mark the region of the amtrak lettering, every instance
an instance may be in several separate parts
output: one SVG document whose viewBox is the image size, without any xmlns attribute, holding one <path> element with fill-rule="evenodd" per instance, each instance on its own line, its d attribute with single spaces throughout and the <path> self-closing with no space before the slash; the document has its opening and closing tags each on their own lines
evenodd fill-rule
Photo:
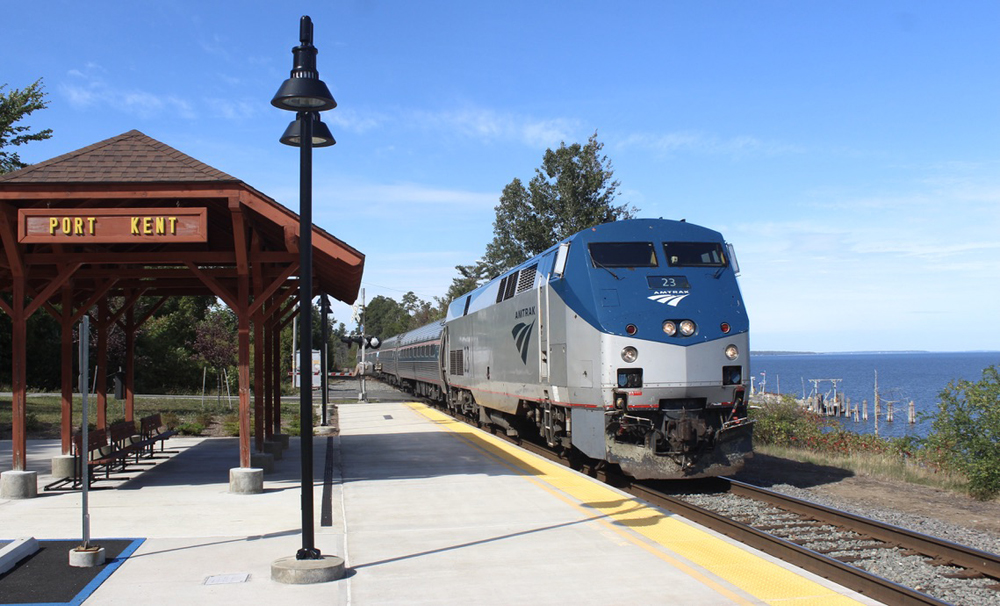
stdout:
<svg viewBox="0 0 1000 606">
<path fill-rule="evenodd" d="M 690 291 L 686 290 L 665 290 L 661 291 L 657 291 L 652 295 L 646 298 L 650 300 L 666 304 L 670 306 L 677 307 L 680 302 L 690 294 Z"/>
<path fill-rule="evenodd" d="M 514 326 L 511 332 L 516 347 L 521 355 L 522 362 L 526 365 L 527 356 L 532 329 L 534 325 L 534 320 L 529 324 L 519 323 Z M 530 308 L 533 314 L 535 308 Z"/>
<path fill-rule="evenodd" d="M 515 319 L 519 319 L 531 315 L 535 315 L 535 306 L 524 308 L 516 311 L 515 315 Z"/>
</svg>

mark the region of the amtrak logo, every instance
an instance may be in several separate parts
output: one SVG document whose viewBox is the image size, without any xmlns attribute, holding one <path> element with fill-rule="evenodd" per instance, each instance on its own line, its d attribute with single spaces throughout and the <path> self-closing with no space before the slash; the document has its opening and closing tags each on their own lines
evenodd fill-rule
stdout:
<svg viewBox="0 0 1000 606">
<path fill-rule="evenodd" d="M 533 321 L 529 324 L 519 323 L 514 326 L 511 332 L 516 347 L 521 355 L 522 362 L 526 365 L 526 361 L 527 357 L 531 333 L 535 322 Z"/>
<path fill-rule="evenodd" d="M 663 293 L 658 293 L 648 297 L 647 299 L 668 305 L 676 308 L 680 302 L 690 294 L 686 292 L 665 292 Z"/>
</svg>

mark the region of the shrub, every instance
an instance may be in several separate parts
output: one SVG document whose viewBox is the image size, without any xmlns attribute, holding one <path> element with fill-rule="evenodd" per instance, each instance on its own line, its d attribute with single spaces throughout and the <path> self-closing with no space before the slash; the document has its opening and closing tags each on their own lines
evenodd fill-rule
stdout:
<svg viewBox="0 0 1000 606">
<path fill-rule="evenodd" d="M 177 427 L 178 432 L 183 435 L 200 436 L 205 428 L 204 426 L 199 423 L 186 423 Z"/>
<path fill-rule="evenodd" d="M 757 408 L 750 408 L 750 418 L 756 421 L 754 428 L 754 442 L 760 444 L 791 446 L 808 446 L 816 443 L 822 438 L 824 429 L 830 425 L 827 419 L 801 407 L 792 396 L 786 395 L 779 401 L 769 401 Z"/>
<path fill-rule="evenodd" d="M 968 477 L 970 494 L 979 499 L 986 500 L 1000 494 L 1000 373 L 995 365 L 983 370 L 983 377 L 979 382 L 964 381 L 952 382 L 940 395 L 941 401 L 926 443 L 926 455 L 933 461 L 946 468 L 959 471 Z"/>
</svg>

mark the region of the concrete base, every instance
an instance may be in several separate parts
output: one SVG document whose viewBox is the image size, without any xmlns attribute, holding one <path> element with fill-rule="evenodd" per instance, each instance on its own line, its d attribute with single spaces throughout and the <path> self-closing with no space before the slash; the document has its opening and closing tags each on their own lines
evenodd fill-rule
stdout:
<svg viewBox="0 0 1000 606">
<path fill-rule="evenodd" d="M 230 483 L 229 492 L 232 494 L 261 494 L 263 491 L 263 469 L 257 468 L 232 468 L 230 471 Z"/>
<path fill-rule="evenodd" d="M 263 452 L 251 453 L 251 459 L 250 463 L 252 468 L 258 468 L 262 469 L 264 474 L 268 474 L 274 471 L 274 461 L 276 457 L 269 453 Z"/>
<path fill-rule="evenodd" d="M 289 442 L 290 436 L 287 434 L 273 434 L 271 441 L 280 442 L 282 450 L 287 450 L 289 447 Z"/>
<path fill-rule="evenodd" d="M 345 560 L 338 556 L 323 556 L 319 559 L 309 560 L 298 560 L 294 556 L 276 560 L 271 567 L 271 577 L 273 581 L 286 584 L 313 584 L 333 581 L 343 578 L 345 571 Z"/>
<path fill-rule="evenodd" d="M 331 426 L 320 426 L 322 425 L 314 427 L 314 435 L 321 436 L 327 436 L 336 434 L 337 430 Z"/>
<path fill-rule="evenodd" d="M 53 479 L 60 479 L 71 478 L 74 476 L 75 466 L 75 458 L 71 455 L 60 455 L 52 458 L 51 463 L 52 473 Z"/>
<path fill-rule="evenodd" d="M 69 551 L 69 565 L 72 567 L 78 567 L 82 568 L 100 566 L 104 564 L 106 560 L 105 548 L 95 546 L 85 550 L 79 547 L 73 549 Z"/>
<path fill-rule="evenodd" d="M 7 499 L 25 499 L 37 497 L 37 471 L 25 471 L 11 470 L 0 473 L 0 498 Z"/>
<path fill-rule="evenodd" d="M 283 451 L 284 449 L 280 441 L 265 441 L 263 444 L 263 452 L 272 455 L 274 460 L 281 460 Z"/>
<path fill-rule="evenodd" d="M 33 537 L 17 539 L 6 545 L 0 550 L 0 575 L 2 575 L 15 567 L 21 561 L 37 552 L 39 549 L 38 541 Z"/>
</svg>

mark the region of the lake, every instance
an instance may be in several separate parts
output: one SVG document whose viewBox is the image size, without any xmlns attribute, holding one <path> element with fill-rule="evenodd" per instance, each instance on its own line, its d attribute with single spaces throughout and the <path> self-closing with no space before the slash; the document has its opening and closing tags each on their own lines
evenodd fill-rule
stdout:
<svg viewBox="0 0 1000 606">
<path fill-rule="evenodd" d="M 931 419 L 920 420 L 920 413 L 936 414 L 940 394 L 951 382 L 961 380 L 980 381 L 984 368 L 1000 364 L 1000 352 L 867 352 L 817 354 L 751 353 L 751 372 L 756 390 L 793 395 L 799 399 L 814 392 L 812 379 L 842 379 L 837 384 L 838 391 L 848 398 L 852 411 L 855 403 L 861 411 L 863 399 L 868 401 L 868 420 L 853 421 L 853 417 L 838 417 L 839 421 L 845 428 L 858 433 L 874 433 L 874 400 L 875 374 L 877 370 L 882 414 L 879 420 L 879 435 L 887 437 L 926 436 L 931 428 Z M 912 399 L 919 420 L 911 426 L 907 420 L 907 407 Z M 832 398 L 832 383 L 824 380 L 817 391 L 828 399 Z M 885 420 L 886 401 L 894 401 L 895 419 L 890 423 Z"/>
</svg>

